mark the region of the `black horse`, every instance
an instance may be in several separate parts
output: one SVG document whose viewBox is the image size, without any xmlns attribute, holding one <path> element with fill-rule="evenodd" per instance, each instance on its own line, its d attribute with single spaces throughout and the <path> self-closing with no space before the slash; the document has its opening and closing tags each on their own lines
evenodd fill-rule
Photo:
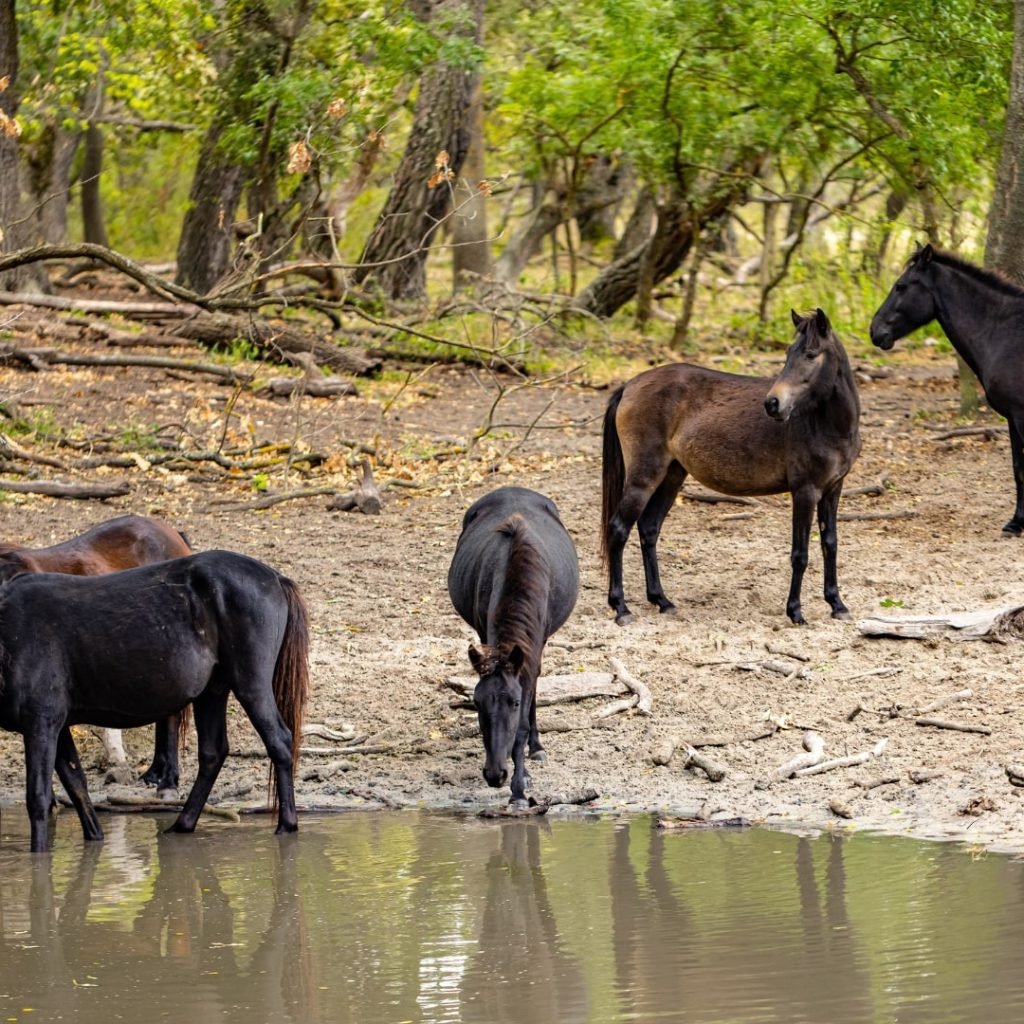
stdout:
<svg viewBox="0 0 1024 1024">
<path fill-rule="evenodd" d="M 485 749 L 484 779 L 495 789 L 506 782 L 508 757 L 512 756 L 511 803 L 525 800 L 526 777 L 524 750 L 529 739 L 530 758 L 541 760 L 545 757 L 536 727 L 536 689 L 543 649 L 548 638 L 567 620 L 576 602 L 579 584 L 577 552 L 551 499 L 522 487 L 502 487 L 477 500 L 467 511 L 448 576 L 448 591 L 455 609 L 479 636 L 483 650 L 469 646 L 469 659 L 480 678 L 473 695 Z"/>
<path fill-rule="evenodd" d="M 722 493 L 748 496 L 792 492 L 791 584 L 785 609 L 795 624 L 804 623 L 800 600 L 813 515 L 817 511 L 824 562 L 824 596 L 837 620 L 851 617 L 839 594 L 836 569 L 837 509 L 843 483 L 860 450 L 858 394 L 849 361 L 823 310 L 805 317 L 791 313 L 798 336 L 788 350 L 783 369 L 776 379 L 734 375 L 683 363 L 663 365 L 640 374 L 612 393 L 604 418 L 602 497 L 602 550 L 610 572 L 608 601 L 620 625 L 632 618 L 623 596 L 622 554 L 633 525 L 638 524 L 648 600 L 664 612 L 675 612 L 661 585 L 656 546 L 662 525 L 687 475 Z"/>
<path fill-rule="evenodd" d="M 56 572 L 77 575 L 99 575 L 191 555 L 192 549 L 185 535 L 160 520 L 134 515 L 125 515 L 97 524 L 79 536 L 49 547 L 28 548 L 9 543 L 0 543 L 0 583 L 24 572 Z M 179 747 L 190 715 L 186 708 L 183 713 L 156 722 L 154 756 L 150 766 L 141 777 L 142 782 L 156 787 L 159 796 L 170 799 L 176 795 L 179 781 Z M 102 730 L 102 740 L 114 773 L 129 771 L 120 730 Z"/>
<path fill-rule="evenodd" d="M 1016 493 L 1014 514 L 1001 531 L 1007 536 L 1020 536 L 1024 530 L 1024 289 L 995 273 L 983 269 L 960 258 L 927 245 L 917 249 L 871 321 L 870 334 L 873 345 L 889 351 L 898 339 L 935 319 L 952 344 L 981 382 L 989 406 L 1007 419 Z"/>
<path fill-rule="evenodd" d="M 193 705 L 199 752 L 198 777 L 171 832 L 192 832 L 228 752 L 226 715 L 228 696 L 233 693 L 256 728 L 273 762 L 279 810 L 277 832 L 292 832 L 298 827 L 292 779 L 308 685 L 308 622 L 304 603 L 294 583 L 256 560 L 228 551 L 212 551 L 103 576 L 81 577 L 46 573 L 17 576 L 0 589 L 0 727 L 23 734 L 26 764 L 26 796 L 33 852 L 45 852 L 54 767 L 77 811 L 86 840 L 102 840 L 102 832 L 89 796 L 70 728 L 77 723 L 119 728 L 143 726 Z"/>
</svg>

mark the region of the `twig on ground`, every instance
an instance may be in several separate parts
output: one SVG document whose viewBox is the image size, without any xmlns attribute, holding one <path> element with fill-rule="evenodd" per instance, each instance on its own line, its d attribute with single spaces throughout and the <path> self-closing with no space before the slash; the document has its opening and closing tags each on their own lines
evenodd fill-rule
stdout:
<svg viewBox="0 0 1024 1024">
<path fill-rule="evenodd" d="M 976 733 L 984 735 L 992 735 L 992 730 L 989 726 L 950 721 L 942 719 L 927 717 L 919 717 L 914 720 L 915 725 L 969 733 Z"/>
</svg>

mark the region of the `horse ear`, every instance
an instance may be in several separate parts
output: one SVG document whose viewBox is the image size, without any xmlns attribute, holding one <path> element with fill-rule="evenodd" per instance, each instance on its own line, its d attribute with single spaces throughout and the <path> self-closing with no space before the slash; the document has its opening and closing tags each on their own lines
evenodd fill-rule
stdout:
<svg viewBox="0 0 1024 1024">
<path fill-rule="evenodd" d="M 472 643 L 468 649 L 468 656 L 472 666 L 477 673 L 480 674 L 483 661 L 483 656 Z"/>
<path fill-rule="evenodd" d="M 930 242 L 917 252 L 917 265 L 921 268 L 926 267 L 931 260 L 934 253 L 934 250 Z"/>
<path fill-rule="evenodd" d="M 816 308 L 815 313 L 815 319 L 817 331 L 820 335 L 825 336 L 830 332 L 831 326 L 827 316 L 821 308 Z"/>
<path fill-rule="evenodd" d="M 506 660 L 509 667 L 514 673 L 518 673 L 522 668 L 524 661 L 524 652 L 518 643 L 510 650 Z"/>
<path fill-rule="evenodd" d="M 793 323 L 795 327 L 799 328 L 802 322 L 802 317 L 798 314 L 796 310 L 791 308 L 791 318 Z"/>
</svg>

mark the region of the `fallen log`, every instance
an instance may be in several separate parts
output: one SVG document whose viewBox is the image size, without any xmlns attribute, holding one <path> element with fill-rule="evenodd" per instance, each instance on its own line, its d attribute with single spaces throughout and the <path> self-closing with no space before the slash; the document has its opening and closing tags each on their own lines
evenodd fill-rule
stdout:
<svg viewBox="0 0 1024 1024">
<path fill-rule="evenodd" d="M 867 636 L 894 637 L 916 639 L 943 637 L 953 641 L 968 641 L 988 638 L 998 640 L 1008 636 L 1024 637 L 1023 606 L 1015 605 L 1005 607 L 939 615 L 909 616 L 874 616 L 859 620 L 856 625 L 857 630 Z"/>
<path fill-rule="evenodd" d="M 131 489 L 127 482 L 107 485 L 101 484 L 64 484 L 56 482 L 38 481 L 16 481 L 0 480 L 0 491 L 19 493 L 37 494 L 51 497 L 81 500 L 99 500 L 124 496 L 130 493 Z"/>
<path fill-rule="evenodd" d="M 682 768 L 692 767 L 699 768 L 704 771 L 711 782 L 718 782 L 725 778 L 727 771 L 725 767 L 711 758 L 699 752 L 691 746 L 684 744 L 685 761 Z"/>
<path fill-rule="evenodd" d="M 636 707 L 641 714 L 651 715 L 653 707 L 653 697 L 648 687 L 638 680 L 627 670 L 619 659 L 612 657 L 609 661 L 616 678 L 627 686 L 637 696 Z"/>
<path fill-rule="evenodd" d="M 328 503 L 327 508 L 331 510 L 351 511 L 356 510 L 368 515 L 380 515 L 382 510 L 382 502 L 381 493 L 375 482 L 370 464 L 367 459 L 361 459 L 360 464 L 362 471 L 362 477 L 355 491 L 337 495 Z"/>
<path fill-rule="evenodd" d="M 888 739 L 882 739 L 870 750 L 825 761 L 806 767 L 798 769 L 792 773 L 795 777 L 805 777 L 840 768 L 855 766 L 865 763 L 881 755 L 888 743 Z"/>
</svg>

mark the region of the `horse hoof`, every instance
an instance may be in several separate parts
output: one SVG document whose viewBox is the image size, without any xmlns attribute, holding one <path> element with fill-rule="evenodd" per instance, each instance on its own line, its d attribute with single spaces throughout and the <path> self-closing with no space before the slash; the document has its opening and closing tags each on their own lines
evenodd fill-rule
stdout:
<svg viewBox="0 0 1024 1024">
<path fill-rule="evenodd" d="M 848 610 L 845 609 L 836 611 L 831 614 L 833 619 L 844 621 L 852 621 L 852 615 Z"/>
<path fill-rule="evenodd" d="M 176 789 L 166 788 L 168 789 L 159 789 L 156 794 L 159 801 L 166 802 L 177 802 L 178 797 L 178 793 Z"/>
<path fill-rule="evenodd" d="M 132 785 L 135 781 L 135 775 L 133 770 L 126 765 L 117 765 L 108 769 L 104 776 L 104 784 Z"/>
<path fill-rule="evenodd" d="M 1000 535 L 1000 539 L 1009 540 L 1014 540 L 1020 538 L 1022 533 L 1021 528 L 1012 525 L 1012 524 L 1008 524 L 1002 528 Z"/>
<path fill-rule="evenodd" d="M 626 612 L 616 616 L 615 621 L 618 626 L 625 626 L 633 621 L 633 617 L 631 613 Z"/>
<path fill-rule="evenodd" d="M 531 752 L 529 756 L 530 760 L 540 762 L 546 762 L 548 758 L 547 752 L 543 749 L 538 749 L 538 750 Z"/>
<path fill-rule="evenodd" d="M 659 607 L 660 614 L 670 617 L 678 617 L 679 611 L 677 607 L 671 604 L 664 607 Z"/>
<path fill-rule="evenodd" d="M 525 798 L 511 798 L 508 805 L 511 810 L 516 811 L 524 811 L 529 809 L 530 805 L 529 801 Z"/>
</svg>

